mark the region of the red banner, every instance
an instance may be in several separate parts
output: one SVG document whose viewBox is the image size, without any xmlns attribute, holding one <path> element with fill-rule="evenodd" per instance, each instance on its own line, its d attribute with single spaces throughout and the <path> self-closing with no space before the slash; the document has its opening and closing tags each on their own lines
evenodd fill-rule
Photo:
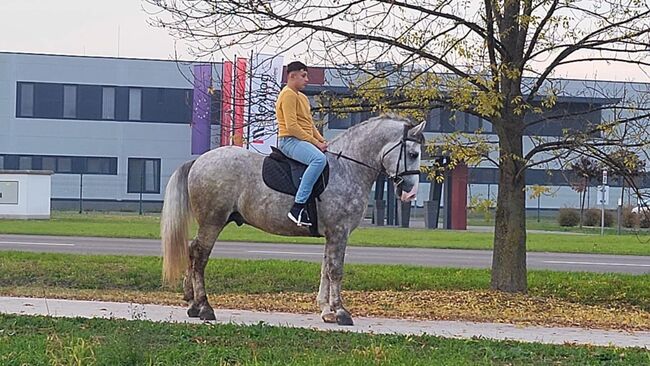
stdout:
<svg viewBox="0 0 650 366">
<path fill-rule="evenodd" d="M 243 146 L 244 115 L 245 103 L 245 96 L 247 76 L 246 69 L 247 63 L 247 59 L 241 58 L 236 58 L 235 93 L 234 122 L 233 145 Z"/>
<path fill-rule="evenodd" d="M 224 61 L 222 67 L 222 78 L 221 95 L 222 101 L 221 136 L 221 146 L 231 145 L 232 123 L 232 93 L 233 63 L 230 61 Z"/>
</svg>

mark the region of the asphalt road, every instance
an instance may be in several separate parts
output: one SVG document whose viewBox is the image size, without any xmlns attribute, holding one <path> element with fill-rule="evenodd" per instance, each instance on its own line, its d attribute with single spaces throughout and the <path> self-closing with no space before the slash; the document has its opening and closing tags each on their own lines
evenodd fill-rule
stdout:
<svg viewBox="0 0 650 366">
<path fill-rule="evenodd" d="M 0 235 L 0 251 L 7 250 L 87 254 L 106 254 L 159 256 L 161 252 L 159 240 L 73 237 L 37 236 L 15 235 Z M 346 263 L 400 264 L 439 267 L 490 268 L 492 251 L 472 250 L 397 248 L 369 247 L 347 247 Z M 611 272 L 635 274 L 650 273 L 650 256 L 603 255 L 529 252 L 527 263 L 528 269 L 543 269 L 565 271 Z M 251 259 L 290 259 L 321 262 L 324 249 L 319 245 L 226 242 L 217 242 L 212 253 L 212 257 Z"/>
</svg>

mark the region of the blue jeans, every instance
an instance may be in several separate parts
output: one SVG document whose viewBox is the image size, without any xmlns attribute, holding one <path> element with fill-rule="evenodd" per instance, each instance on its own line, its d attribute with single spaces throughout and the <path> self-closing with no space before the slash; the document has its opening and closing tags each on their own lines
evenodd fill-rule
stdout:
<svg viewBox="0 0 650 366">
<path fill-rule="evenodd" d="M 278 147 L 287 157 L 300 162 L 308 166 L 303 175 L 295 199 L 296 203 L 305 204 L 311 194 L 314 185 L 326 166 L 327 160 L 323 152 L 310 142 L 305 141 L 292 137 L 280 137 Z"/>
</svg>

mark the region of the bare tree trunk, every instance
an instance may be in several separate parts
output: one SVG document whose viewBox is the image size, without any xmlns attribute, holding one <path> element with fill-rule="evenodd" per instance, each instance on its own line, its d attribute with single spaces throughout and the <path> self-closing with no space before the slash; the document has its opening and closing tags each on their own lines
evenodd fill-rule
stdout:
<svg viewBox="0 0 650 366">
<path fill-rule="evenodd" d="M 522 135 L 521 122 L 504 123 L 505 127 L 499 131 L 501 165 L 495 222 L 495 230 L 491 285 L 492 289 L 508 292 L 527 292 L 526 264 L 526 237 L 525 204 L 525 174 L 521 157 L 523 152 L 522 147 Z"/>
</svg>

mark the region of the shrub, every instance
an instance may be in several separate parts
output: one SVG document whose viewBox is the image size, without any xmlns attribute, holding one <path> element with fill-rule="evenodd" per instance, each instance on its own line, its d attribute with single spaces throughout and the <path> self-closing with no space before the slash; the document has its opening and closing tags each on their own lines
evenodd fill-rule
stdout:
<svg viewBox="0 0 650 366">
<path fill-rule="evenodd" d="M 632 212 L 632 207 L 630 206 L 625 206 L 622 208 L 621 217 L 621 226 L 625 227 L 626 228 L 634 228 L 639 226 L 639 215 L 636 215 L 638 214 Z"/>
<path fill-rule="evenodd" d="M 641 228 L 650 228 L 650 212 L 646 211 L 645 211 L 638 214 L 637 213 L 639 225 Z"/>
<path fill-rule="evenodd" d="M 579 224 L 580 219 L 578 210 L 573 208 L 560 208 L 558 216 L 558 222 L 560 226 L 567 227 L 575 226 Z"/>
<path fill-rule="evenodd" d="M 588 226 L 601 227 L 601 209 L 595 208 L 590 208 L 584 212 L 583 225 Z M 606 228 L 613 226 L 614 220 L 614 216 L 611 211 L 605 209 L 605 215 L 604 219 Z"/>
</svg>

